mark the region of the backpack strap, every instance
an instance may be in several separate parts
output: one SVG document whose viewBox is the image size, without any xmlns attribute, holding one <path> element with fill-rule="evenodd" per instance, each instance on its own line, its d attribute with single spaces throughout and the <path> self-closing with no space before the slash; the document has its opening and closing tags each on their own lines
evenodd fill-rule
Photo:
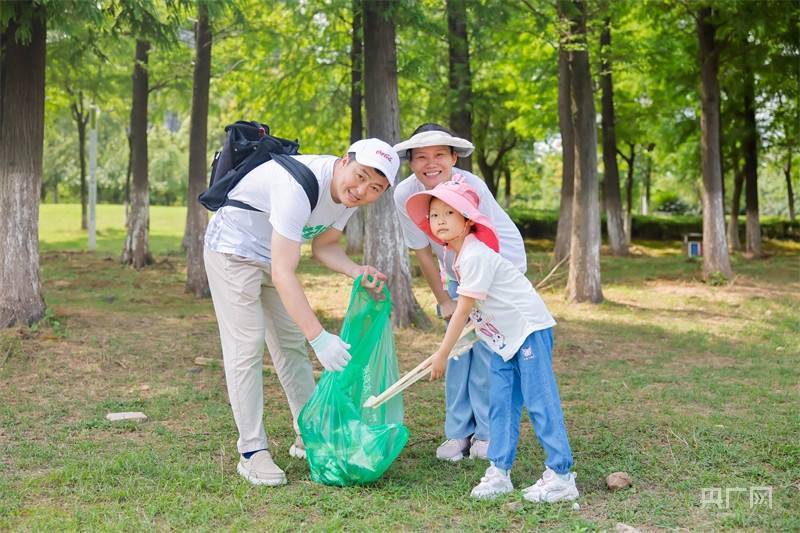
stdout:
<svg viewBox="0 0 800 533">
<path fill-rule="evenodd" d="M 307 166 L 290 156 L 282 154 L 271 154 L 272 159 L 286 170 L 302 187 L 309 201 L 311 212 L 316 207 L 319 195 L 319 183 L 312 171 Z M 261 211 L 243 202 L 227 198 L 223 206 L 231 206 L 247 210 L 256 211 Z M 252 168 L 247 170 L 248 173 Z"/>
<path fill-rule="evenodd" d="M 282 154 L 273 154 L 271 158 L 287 170 L 302 187 L 305 192 L 310 204 L 311 212 L 316 207 L 319 195 L 319 183 L 315 176 L 307 166 L 290 156 Z"/>
</svg>

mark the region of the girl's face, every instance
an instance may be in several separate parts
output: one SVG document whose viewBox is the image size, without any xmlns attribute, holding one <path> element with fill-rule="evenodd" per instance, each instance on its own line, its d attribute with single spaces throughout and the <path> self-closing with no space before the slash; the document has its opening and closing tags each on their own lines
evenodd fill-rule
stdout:
<svg viewBox="0 0 800 533">
<path fill-rule="evenodd" d="M 468 232 L 467 228 L 470 223 L 463 215 L 441 200 L 434 197 L 431 201 L 429 211 L 429 218 L 431 230 L 434 236 L 443 241 L 448 242 L 465 237 Z"/>
<path fill-rule="evenodd" d="M 409 161 L 409 165 L 417 178 L 425 187 L 428 191 L 437 185 L 451 179 L 452 169 L 458 158 L 450 146 L 428 146 L 430 147 L 416 148 L 412 149 Z"/>
</svg>

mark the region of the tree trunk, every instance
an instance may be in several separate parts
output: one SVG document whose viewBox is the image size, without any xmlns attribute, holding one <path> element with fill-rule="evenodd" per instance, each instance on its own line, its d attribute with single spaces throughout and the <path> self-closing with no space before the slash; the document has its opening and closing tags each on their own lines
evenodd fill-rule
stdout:
<svg viewBox="0 0 800 533">
<path fill-rule="evenodd" d="M 0 329 L 20 323 L 29 325 L 41 319 L 45 312 L 45 303 L 42 297 L 39 264 L 38 223 L 43 154 L 45 87 L 46 29 L 45 9 L 38 5 L 19 5 L 7 7 L 16 15 L 23 9 L 32 9 L 29 41 L 25 44 L 17 43 L 17 33 L 21 31 L 15 19 L 9 21 L 7 29 L 0 34 L 0 214 Z"/>
<path fill-rule="evenodd" d="M 71 105 L 71 109 L 78 131 L 78 148 L 80 175 L 81 222 L 81 229 L 84 230 L 88 228 L 87 221 L 87 192 L 86 169 L 86 128 L 89 116 L 85 111 L 83 100 L 83 92 L 79 90 L 77 102 L 73 101 Z"/>
<path fill-rule="evenodd" d="M 504 181 L 505 186 L 504 189 L 504 207 L 506 210 L 510 207 L 511 195 L 511 173 L 509 165 L 505 164 L 503 169 Z"/>
<path fill-rule="evenodd" d="M 136 60 L 132 80 L 133 89 L 132 94 L 132 185 L 130 193 L 130 212 L 127 222 L 127 235 L 121 261 L 138 269 L 153 262 L 148 247 L 149 212 L 148 161 L 147 132 L 148 108 L 148 77 L 147 64 L 150 45 L 148 41 L 136 40 Z"/>
<path fill-rule="evenodd" d="M 629 143 L 630 151 L 629 158 L 626 159 L 627 167 L 627 173 L 625 189 L 626 191 L 626 206 L 624 224 L 625 224 L 624 231 L 627 245 L 630 244 L 632 237 L 632 199 L 635 165 L 635 159 L 636 155 L 635 148 L 635 144 Z"/>
<path fill-rule="evenodd" d="M 618 256 L 628 255 L 628 248 L 625 234 L 620 194 L 619 173 L 616 157 L 617 149 L 613 95 L 613 88 L 610 53 L 611 38 L 610 27 L 610 19 L 606 17 L 600 41 L 603 55 L 600 78 L 602 93 L 601 104 L 603 139 L 604 184 L 606 221 L 609 246 L 613 255 Z"/>
<path fill-rule="evenodd" d="M 468 140 L 472 140 L 471 102 L 472 98 L 467 19 L 467 11 L 466 0 L 447 0 L 446 5 L 448 28 L 449 65 L 449 85 L 452 101 L 450 108 L 450 125 L 457 136 Z M 472 164 L 471 157 L 459 159 L 458 166 L 467 171 L 472 172 Z"/>
<path fill-rule="evenodd" d="M 728 236 L 729 246 L 731 250 L 741 250 L 741 244 L 739 234 L 738 220 L 740 207 L 741 194 L 744 181 L 744 172 L 739 168 L 738 161 L 738 156 L 735 156 L 733 161 L 734 179 L 734 187 L 731 200 L 731 211 L 728 228 Z"/>
<path fill-rule="evenodd" d="M 745 191 L 746 215 L 746 252 L 757 258 L 763 255 L 760 223 L 759 216 L 758 187 L 758 155 L 757 151 L 758 137 L 756 126 L 754 95 L 754 80 L 752 71 L 748 69 L 745 75 L 744 86 L 744 140 L 743 144 L 744 156 Z"/>
<path fill-rule="evenodd" d="M 368 136 L 382 139 L 391 144 L 398 142 L 400 137 L 395 31 L 393 19 L 388 12 L 394 7 L 390 0 L 367 0 L 364 4 L 365 98 Z M 408 256 L 395 208 L 392 193 L 388 192 L 367 208 L 364 262 L 374 266 L 388 276 L 388 285 L 392 293 L 394 326 L 405 327 L 412 323 L 416 325 L 428 325 L 429 321 L 417 302 L 413 294 Z"/>
<path fill-rule="evenodd" d="M 720 276 L 728 280 L 733 276 L 726 241 L 721 171 L 719 155 L 719 131 L 720 127 L 719 106 L 720 91 L 718 82 L 719 50 L 715 38 L 716 28 L 711 21 L 712 9 L 708 7 L 699 9 L 697 21 L 701 86 L 701 154 L 703 177 L 702 199 L 703 209 L 703 277 L 708 280 Z"/>
<path fill-rule="evenodd" d="M 569 59 L 569 53 L 565 49 L 565 44 L 561 43 L 559 50 L 558 108 L 559 112 L 559 126 L 561 138 L 562 156 L 562 178 L 559 215 L 556 238 L 552 262 L 557 263 L 564 259 L 569 254 L 570 246 L 572 218 L 572 207 L 574 192 L 575 153 L 574 148 L 574 135 L 571 110 L 571 77 Z"/>
<path fill-rule="evenodd" d="M 792 154 L 791 147 L 789 147 L 787 155 L 787 161 L 783 169 L 785 176 L 787 188 L 788 210 L 790 220 L 794 221 L 796 217 L 793 188 L 791 175 L 792 159 Z"/>
<path fill-rule="evenodd" d="M 207 153 L 207 132 L 209 97 L 209 86 L 211 70 L 212 35 L 209 23 L 208 6 L 202 0 L 198 5 L 198 19 L 196 25 L 196 59 L 194 71 L 190 132 L 188 190 L 187 201 L 187 214 L 185 236 L 187 259 L 187 277 L 185 290 L 199 298 L 204 298 L 210 295 L 209 287 L 203 259 L 204 238 L 209 215 L 197 200 L 198 195 L 206 189 Z"/>
<path fill-rule="evenodd" d="M 598 303 L 603 300 L 600 271 L 600 217 L 598 201 L 597 166 L 597 142 L 595 120 L 595 112 L 586 33 L 586 6 L 582 0 L 573 0 L 572 4 L 574 28 L 580 49 L 570 51 L 571 93 L 575 154 L 574 196 L 572 210 L 572 224 L 567 295 L 568 301 Z"/>
<path fill-rule="evenodd" d="M 363 135 L 362 104 L 362 81 L 363 59 L 362 24 L 362 13 L 361 0 L 353 0 L 353 18 L 351 35 L 352 39 L 351 50 L 351 82 L 350 115 L 351 119 L 350 130 L 350 142 L 353 143 L 361 139 Z M 347 224 L 345 230 L 348 254 L 362 254 L 364 243 L 364 221 L 365 209 L 359 209 L 352 215 Z"/>
<path fill-rule="evenodd" d="M 649 215 L 649 208 L 651 201 L 650 194 L 651 196 L 652 156 L 652 151 L 655 146 L 652 142 L 646 147 L 645 158 L 645 167 L 643 180 L 645 189 L 643 198 L 642 213 L 644 215 Z"/>
</svg>

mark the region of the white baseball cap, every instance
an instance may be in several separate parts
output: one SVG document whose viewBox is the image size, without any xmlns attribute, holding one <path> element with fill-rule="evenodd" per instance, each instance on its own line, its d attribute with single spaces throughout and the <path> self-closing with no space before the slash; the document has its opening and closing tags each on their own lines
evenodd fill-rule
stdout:
<svg viewBox="0 0 800 533">
<path fill-rule="evenodd" d="M 455 136 L 443 131 L 433 130 L 435 131 L 424 131 L 413 135 L 410 139 L 394 145 L 394 149 L 402 159 L 408 159 L 410 155 L 410 150 L 416 148 L 420 148 L 432 146 L 448 146 L 453 148 L 456 154 L 460 157 L 468 157 L 474 150 L 474 145 L 468 140 Z"/>
<path fill-rule="evenodd" d="M 354 153 L 355 160 L 359 163 L 366 166 L 371 167 L 379 171 L 388 179 L 390 186 L 394 185 L 396 175 L 400 165 L 400 161 L 399 157 L 393 148 L 388 143 L 376 138 L 369 138 L 360 140 L 352 144 L 347 152 Z"/>
</svg>

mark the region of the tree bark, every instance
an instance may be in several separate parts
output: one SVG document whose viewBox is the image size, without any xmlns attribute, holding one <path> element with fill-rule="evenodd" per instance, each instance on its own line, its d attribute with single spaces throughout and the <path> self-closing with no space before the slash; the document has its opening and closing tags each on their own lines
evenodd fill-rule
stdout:
<svg viewBox="0 0 800 533">
<path fill-rule="evenodd" d="M 457 136 L 468 140 L 472 140 L 472 119 L 471 110 L 472 90 L 469 49 L 466 0 L 447 0 L 446 5 L 448 28 L 449 67 L 449 87 L 452 98 L 450 109 L 450 125 Z M 471 157 L 459 159 L 458 166 L 467 171 L 472 172 L 472 164 Z"/>
<path fill-rule="evenodd" d="M 610 19 L 606 18 L 600 41 L 603 56 L 600 77 L 600 82 L 602 91 L 601 104 L 603 142 L 604 184 L 606 221 L 609 246 L 613 255 L 618 256 L 628 255 L 628 248 L 625 234 L 620 194 L 619 173 L 616 157 L 617 149 L 613 95 L 613 86 L 611 69 L 610 48 L 611 42 Z"/>
<path fill-rule="evenodd" d="M 561 138 L 562 156 L 562 178 L 559 215 L 556 238 L 553 256 L 553 262 L 558 263 L 569 254 L 572 222 L 572 207 L 574 192 L 574 178 L 575 164 L 574 135 L 571 108 L 571 77 L 569 59 L 569 53 L 565 49 L 565 45 L 562 41 L 559 50 L 558 108 L 559 112 L 559 126 Z"/>
<path fill-rule="evenodd" d="M 738 220 L 740 207 L 741 196 L 744 180 L 744 172 L 740 168 L 738 162 L 739 160 L 736 154 L 733 159 L 734 185 L 731 201 L 731 212 L 728 227 L 728 242 L 731 250 L 741 250 L 741 244 L 739 234 Z"/>
<path fill-rule="evenodd" d="M 703 177 L 702 199 L 703 209 L 703 276 L 706 280 L 718 277 L 729 279 L 733 276 L 726 241 L 720 160 L 718 153 L 720 129 L 719 104 L 720 94 L 718 79 L 719 59 L 719 48 L 715 38 L 716 28 L 711 20 L 713 14 L 711 8 L 705 7 L 698 10 L 697 25 L 699 45 L 699 58 L 701 85 L 701 154 Z"/>
<path fill-rule="evenodd" d="M 744 138 L 743 142 L 744 158 L 745 190 L 746 218 L 746 252 L 757 258 L 763 256 L 760 221 L 758 194 L 758 135 L 756 125 L 754 94 L 754 80 L 752 70 L 747 69 L 744 81 Z"/>
<path fill-rule="evenodd" d="M 196 199 L 206 188 L 207 157 L 207 131 L 211 67 L 212 35 L 209 22 L 208 7 L 202 0 L 198 5 L 198 19 L 196 25 L 196 59 L 194 67 L 194 74 L 190 132 L 188 189 L 187 202 L 187 213 L 185 239 L 187 258 L 187 277 L 185 290 L 199 298 L 211 296 L 203 259 L 204 238 L 209 215 Z"/>
<path fill-rule="evenodd" d="M 793 188 L 791 175 L 792 163 L 792 154 L 791 147 L 789 147 L 787 155 L 787 161 L 783 169 L 786 181 L 788 204 L 788 211 L 790 220 L 794 221 L 796 217 Z"/>
<path fill-rule="evenodd" d="M 42 174 L 44 123 L 46 38 L 46 17 L 44 8 L 39 5 L 28 6 L 21 3 L 11 8 L 17 14 L 25 7 L 32 10 L 29 40 L 23 44 L 17 41 L 17 33 L 21 31 L 15 19 L 10 20 L 7 28 L 0 36 L 0 214 L 0 321 L 0 329 L 17 324 L 31 324 L 44 317 L 45 305 L 41 291 L 38 230 L 39 202 Z"/>
<path fill-rule="evenodd" d="M 136 59 L 132 79 L 133 90 L 132 107 L 132 183 L 130 194 L 130 211 L 127 223 L 127 235 L 121 261 L 138 269 L 153 262 L 148 247 L 149 213 L 148 158 L 147 135 L 148 105 L 148 75 L 147 66 L 150 43 L 143 40 L 136 40 Z"/>
<path fill-rule="evenodd" d="M 398 142 L 400 137 L 395 28 L 390 12 L 394 5 L 388 0 L 367 0 L 364 4 L 365 100 L 368 136 L 382 139 L 390 144 Z M 364 262 L 374 266 L 388 276 L 388 286 L 392 292 L 393 312 L 393 325 L 404 328 L 411 324 L 428 326 L 429 321 L 413 295 L 408 255 L 395 209 L 392 193 L 388 192 L 382 195 L 379 200 L 367 208 Z"/>
<path fill-rule="evenodd" d="M 361 0 L 353 0 L 353 18 L 351 36 L 351 66 L 350 127 L 350 140 L 351 144 L 361 139 L 363 135 L 362 104 L 363 51 L 362 30 L 362 13 Z M 359 209 L 352 215 L 347 224 L 345 230 L 348 254 L 362 254 L 364 245 L 364 218 L 365 210 Z"/>
<path fill-rule="evenodd" d="M 572 224 L 567 295 L 568 301 L 598 303 L 603 300 L 600 271 L 600 217 L 598 201 L 597 166 L 597 142 L 594 103 L 587 42 L 585 4 L 582 0 L 573 0 L 572 5 L 574 29 L 580 49 L 570 50 L 571 95 L 575 150 L 574 196 L 572 210 Z"/>
</svg>

